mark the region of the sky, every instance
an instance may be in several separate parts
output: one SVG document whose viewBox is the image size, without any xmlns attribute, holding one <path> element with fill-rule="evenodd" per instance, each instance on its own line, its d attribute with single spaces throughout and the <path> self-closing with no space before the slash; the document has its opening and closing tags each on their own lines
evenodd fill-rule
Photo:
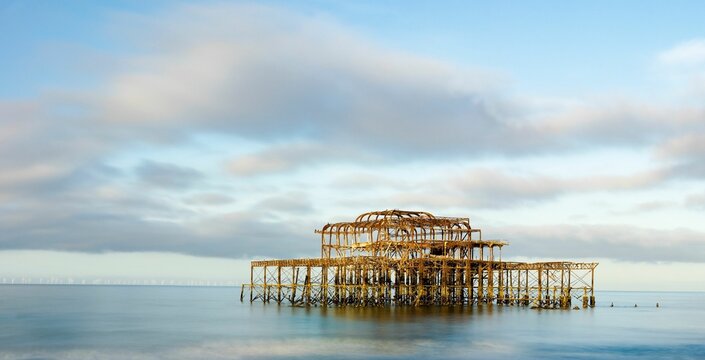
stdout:
<svg viewBox="0 0 705 360">
<path fill-rule="evenodd" d="M 352 220 L 362 212 L 386 209 L 424 210 L 442 216 L 467 216 L 485 238 L 506 240 L 502 259 L 529 261 L 553 260 L 598 261 L 596 289 L 705 291 L 705 28 L 702 24 L 705 3 L 694 1 L 489 2 L 343 1 L 184 2 L 156 1 L 36 1 L 0 2 L 0 277 L 61 277 L 135 279 L 187 279 L 246 282 L 250 259 L 318 256 L 320 242 L 314 231 L 327 223 Z"/>
</svg>

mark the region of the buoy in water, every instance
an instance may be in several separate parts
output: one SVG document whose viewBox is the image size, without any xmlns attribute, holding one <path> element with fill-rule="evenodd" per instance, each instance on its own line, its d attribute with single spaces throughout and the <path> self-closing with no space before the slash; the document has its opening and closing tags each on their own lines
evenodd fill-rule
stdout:
<svg viewBox="0 0 705 360">
<path fill-rule="evenodd" d="M 659 308 L 659 304 L 657 301 L 656 306 L 658 308 Z"/>
<path fill-rule="evenodd" d="M 635 304 L 634 306 L 636 309 L 637 305 L 637 304 Z"/>
</svg>

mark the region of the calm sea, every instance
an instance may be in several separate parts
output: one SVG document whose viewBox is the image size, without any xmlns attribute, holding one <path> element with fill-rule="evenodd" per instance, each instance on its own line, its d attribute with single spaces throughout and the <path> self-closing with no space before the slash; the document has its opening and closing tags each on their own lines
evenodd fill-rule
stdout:
<svg viewBox="0 0 705 360">
<path fill-rule="evenodd" d="M 475 358 L 508 359 L 524 358 L 543 359 L 589 358 L 610 359 L 680 358 L 705 359 L 705 293 L 631 292 L 601 292 L 597 293 L 598 307 L 586 310 L 536 310 L 520 307 L 485 306 L 441 308 L 294 308 L 285 306 L 239 303 L 239 289 L 206 287 L 50 286 L 0 286 L 0 359 L 351 359 L 364 358 L 397 359 L 456 359 Z"/>
</svg>

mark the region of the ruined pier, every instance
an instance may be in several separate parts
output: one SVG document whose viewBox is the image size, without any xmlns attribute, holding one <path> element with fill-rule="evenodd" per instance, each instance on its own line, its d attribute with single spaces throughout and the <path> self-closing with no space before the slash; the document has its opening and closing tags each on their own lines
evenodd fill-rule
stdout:
<svg viewBox="0 0 705 360">
<path fill-rule="evenodd" d="M 302 306 L 351 306 L 496 304 L 529 306 L 544 308 L 569 308 L 574 304 L 584 308 L 594 306 L 594 273 L 597 263 L 557 262 L 502 262 L 501 251 L 507 242 L 496 240 L 483 240 L 481 229 L 471 228 L 469 218 L 449 217 L 438 217 L 426 212 L 393 210 L 363 213 L 353 221 L 330 224 L 315 232 L 321 237 L 321 258 L 251 261 L 250 284 L 242 284 L 241 300 L 257 301 Z"/>
</svg>

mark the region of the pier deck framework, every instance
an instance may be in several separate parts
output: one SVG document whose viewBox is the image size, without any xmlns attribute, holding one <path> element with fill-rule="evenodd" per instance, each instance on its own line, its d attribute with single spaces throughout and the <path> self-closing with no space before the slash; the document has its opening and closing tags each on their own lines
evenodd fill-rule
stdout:
<svg viewBox="0 0 705 360">
<path fill-rule="evenodd" d="M 242 284 L 241 302 L 249 296 L 249 302 L 280 303 L 307 306 L 462 305 L 488 303 L 549 308 L 570 308 L 576 300 L 584 308 L 594 306 L 594 273 L 597 263 L 559 262 L 510 262 L 501 260 L 501 250 L 508 243 L 497 240 L 483 240 L 481 230 L 471 227 L 468 218 L 438 217 L 426 212 L 393 210 L 363 213 L 355 221 L 328 224 L 316 232 L 321 237 L 321 258 L 251 261 L 250 284 Z"/>
</svg>

